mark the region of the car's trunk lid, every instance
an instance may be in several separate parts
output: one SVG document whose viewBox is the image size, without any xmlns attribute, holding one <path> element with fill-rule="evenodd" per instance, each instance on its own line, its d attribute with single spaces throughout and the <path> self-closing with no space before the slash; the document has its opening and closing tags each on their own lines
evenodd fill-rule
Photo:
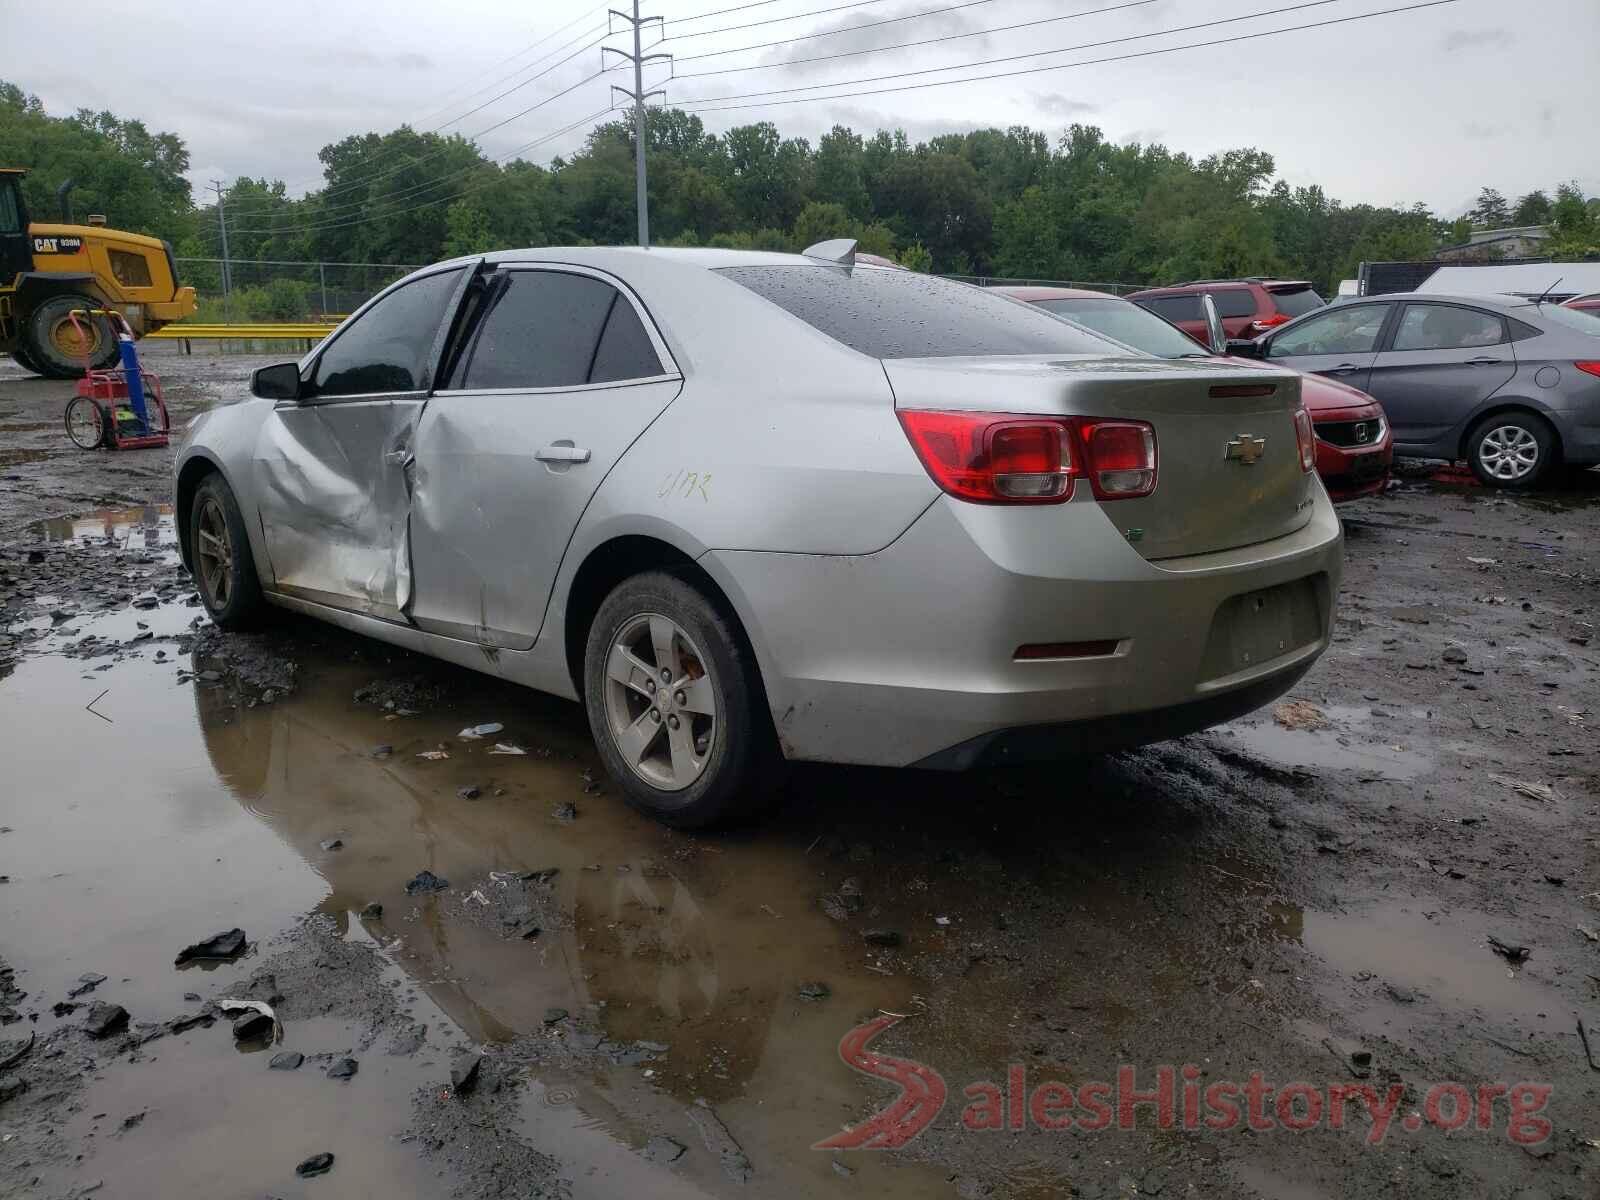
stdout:
<svg viewBox="0 0 1600 1200">
<path fill-rule="evenodd" d="M 1156 429 L 1158 482 L 1150 497 L 1101 502 L 1116 526 L 1142 555 L 1153 560 L 1216 552 L 1291 534 L 1309 521 L 1316 487 L 1315 477 L 1301 470 L 1294 418 L 1300 402 L 1300 378 L 1292 372 L 1235 366 L 1221 361 L 1043 356 L 1000 356 L 883 360 L 898 408 L 1094 416 L 1147 421 Z M 1074 502 L 1094 502 L 1088 486 L 1078 488 Z"/>
</svg>

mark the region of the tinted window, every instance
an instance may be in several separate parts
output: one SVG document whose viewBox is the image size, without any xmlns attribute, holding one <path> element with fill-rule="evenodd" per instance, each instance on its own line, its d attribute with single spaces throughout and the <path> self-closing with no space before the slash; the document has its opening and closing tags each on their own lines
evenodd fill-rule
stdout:
<svg viewBox="0 0 1600 1200">
<path fill-rule="evenodd" d="M 1321 315 L 1312 317 L 1285 329 L 1270 341 L 1268 358 L 1302 355 L 1341 354 L 1360 354 L 1374 351 L 1390 306 L 1386 304 L 1335 306 Z"/>
<path fill-rule="evenodd" d="M 1324 301 L 1316 292 L 1309 288 L 1288 290 L 1271 292 L 1272 301 L 1280 313 L 1290 317 L 1301 316 L 1324 306 Z"/>
<path fill-rule="evenodd" d="M 661 362 L 632 304 L 618 293 L 599 343 L 590 374 L 591 384 L 657 376 L 663 373 Z"/>
<path fill-rule="evenodd" d="M 1199 296 L 1194 294 L 1140 298 L 1134 301 L 1169 322 L 1192 321 L 1203 322 L 1205 317 Z"/>
<path fill-rule="evenodd" d="M 1496 345 L 1506 340 L 1503 322 L 1499 316 L 1477 310 L 1438 305 L 1412 304 L 1406 306 L 1394 339 L 1393 350 L 1401 351 L 1460 349 Z"/>
<path fill-rule="evenodd" d="M 753 291 L 846 346 L 876 358 L 937 357 L 968 355 L 1081 353 L 1122 355 L 1127 351 L 1091 333 L 1009 299 L 975 287 L 910 271 L 864 267 L 851 270 L 821 265 L 723 268 L 719 273 Z"/>
<path fill-rule="evenodd" d="M 631 304 L 609 284 L 589 276 L 553 271 L 510 271 L 500 284 L 487 315 L 483 318 L 451 386 L 470 389 L 572 387 L 662 374 L 660 364 Z"/>
<path fill-rule="evenodd" d="M 418 279 L 391 292 L 339 334 L 317 361 L 314 387 L 317 395 L 331 396 L 414 391 L 425 387 L 426 362 L 442 319 L 462 273 L 458 269 Z"/>
<path fill-rule="evenodd" d="M 1083 298 L 1046 300 L 1038 302 L 1039 307 L 1150 354 L 1171 358 L 1207 353 L 1201 346 L 1168 322 L 1130 301 L 1110 298 L 1101 299 Z"/>
<path fill-rule="evenodd" d="M 0 183 L 0 233 L 13 234 L 21 232 L 20 214 L 13 185 Z"/>
<path fill-rule="evenodd" d="M 1210 293 L 1217 308 L 1219 316 L 1225 318 L 1234 318 L 1254 316 L 1256 311 L 1256 302 L 1253 294 L 1248 289 L 1229 289 L 1215 291 Z"/>
</svg>

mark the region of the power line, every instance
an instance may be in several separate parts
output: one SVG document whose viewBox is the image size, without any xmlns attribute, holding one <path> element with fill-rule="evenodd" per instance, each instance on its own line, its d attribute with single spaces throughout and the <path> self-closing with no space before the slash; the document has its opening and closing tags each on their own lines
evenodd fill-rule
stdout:
<svg viewBox="0 0 1600 1200">
<path fill-rule="evenodd" d="M 437 198 L 395 211 L 382 212 L 371 216 L 330 223 L 321 223 L 275 230 L 234 230 L 234 234 L 243 233 L 303 233 L 326 229 L 348 228 L 375 220 L 390 220 L 434 205 L 459 199 L 487 185 L 493 180 L 486 178 L 481 182 L 471 185 L 452 195 Z M 594 122 L 613 110 L 613 104 L 557 130 L 525 144 L 505 155 L 488 161 L 500 162 L 519 155 L 536 146 L 559 138 L 583 125 Z"/>
<path fill-rule="evenodd" d="M 910 77 L 937 71 L 959 70 L 975 64 L 964 64 L 899 73 L 858 80 L 714 97 L 687 98 L 674 104 L 689 112 L 712 112 L 777 106 L 903 92 L 1052 72 L 1231 44 L 1294 32 L 1325 27 L 1452 4 L 1460 0 L 1425 0 L 1417 3 L 1315 22 L 1177 46 L 1146 50 L 1082 61 L 898 86 L 832 93 L 828 95 L 730 104 L 724 102 L 816 90 L 827 87 L 851 87 L 858 83 Z M 1331 0 L 1313 0 L 1308 4 L 1256 13 L 1251 17 L 1260 17 L 1325 3 Z M 1016 57 L 1031 58 L 1072 49 L 1064 48 L 1057 51 L 1037 51 Z M 1182 32 L 1181 27 L 1160 32 L 1169 33 Z"/>
<path fill-rule="evenodd" d="M 990 27 L 879 47 L 864 48 L 805 58 L 679 74 L 674 73 L 676 80 L 772 69 L 890 51 L 1012 31 L 1134 8 L 1159 2 L 1159 0 L 1128 0 L 1108 7 L 1059 15 L 1008 25 Z M 760 49 L 811 39 L 797 38 L 740 48 L 746 50 Z M 735 51 L 718 51 L 700 55 L 685 56 L 678 61 L 689 61 L 728 54 Z M 1042 52 L 1017 57 L 1030 57 Z M 1155 35 L 1145 34 L 1136 36 L 1146 37 Z"/>
<path fill-rule="evenodd" d="M 771 18 L 739 25 L 725 26 L 707 30 L 693 31 L 683 34 L 666 34 L 661 41 L 696 38 L 818 16 L 865 7 L 885 0 L 853 0 L 848 3 Z M 952 6 L 952 8 L 970 7 L 974 4 L 995 2 L 992 0 L 969 0 L 969 3 Z M 868 25 L 859 25 L 839 32 L 846 32 L 871 27 Z M 677 18 L 681 21 L 695 18 Z M 723 11 L 740 11 L 736 8 Z M 895 19 L 916 19 L 912 17 Z"/>
<path fill-rule="evenodd" d="M 343 210 L 360 209 L 372 207 L 374 203 L 388 205 L 399 203 L 477 172 L 486 164 L 482 161 L 478 161 L 458 171 L 418 185 L 394 195 L 373 200 L 357 201 L 334 207 L 318 214 L 319 218 L 333 215 Z M 605 73 L 603 69 L 523 111 L 523 115 L 551 102 L 592 81 Z M 296 231 L 292 227 L 283 229 L 262 228 L 258 229 L 235 229 L 234 233 L 261 233 L 270 234 Z M 488 158 L 487 163 L 500 162 L 520 152 L 519 150 L 506 155 Z"/>
<path fill-rule="evenodd" d="M 783 0 L 752 0 L 752 2 L 738 5 L 732 7 L 704 12 L 688 16 L 667 18 L 676 22 L 695 21 L 760 7 L 767 7 Z M 881 2 L 881 0 L 869 0 L 869 2 Z"/>
</svg>

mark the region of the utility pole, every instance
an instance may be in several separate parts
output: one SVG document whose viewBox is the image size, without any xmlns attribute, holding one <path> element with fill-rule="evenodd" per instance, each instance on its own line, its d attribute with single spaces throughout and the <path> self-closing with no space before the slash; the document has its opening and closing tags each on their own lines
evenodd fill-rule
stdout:
<svg viewBox="0 0 1600 1200">
<path fill-rule="evenodd" d="M 632 91 L 612 84 L 612 92 L 620 92 L 634 101 L 636 152 L 636 196 L 639 246 L 649 248 L 648 200 L 647 195 L 645 101 L 651 97 L 666 95 L 659 89 L 646 93 L 643 89 L 643 65 L 649 61 L 671 59 L 672 55 L 664 53 L 644 55 L 642 44 L 642 27 L 649 22 L 664 20 L 660 16 L 640 17 L 640 0 L 633 0 L 631 15 L 614 9 L 608 10 L 611 14 L 632 26 L 633 54 L 603 46 L 602 53 L 609 51 L 633 63 L 634 85 Z"/>
<path fill-rule="evenodd" d="M 217 203 L 221 240 L 222 268 L 222 279 L 225 320 L 231 320 L 231 268 L 227 237 L 223 181 L 213 179 L 211 186 L 217 197 Z"/>
</svg>

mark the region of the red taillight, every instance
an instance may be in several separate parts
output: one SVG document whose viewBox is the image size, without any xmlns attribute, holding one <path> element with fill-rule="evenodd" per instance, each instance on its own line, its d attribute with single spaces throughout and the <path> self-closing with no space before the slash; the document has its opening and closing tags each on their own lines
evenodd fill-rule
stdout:
<svg viewBox="0 0 1600 1200">
<path fill-rule="evenodd" d="M 1578 361 L 1573 364 L 1579 370 L 1596 376 L 1600 376 L 1600 361 L 1595 361 Z"/>
<path fill-rule="evenodd" d="M 1076 478 L 1086 475 L 1097 499 L 1113 499 L 1149 495 L 1156 483 L 1156 456 L 1154 428 L 1142 422 L 970 412 L 900 410 L 897 414 L 917 455 L 937 485 L 951 496 L 976 503 L 1005 504 L 1061 503 L 1071 498 Z"/>
<path fill-rule="evenodd" d="M 1281 313 L 1275 313 L 1267 317 L 1260 319 L 1251 322 L 1250 328 L 1252 332 L 1260 333 L 1288 322 L 1291 318 Z"/>
<path fill-rule="evenodd" d="M 1312 419 L 1308 411 L 1304 407 L 1295 411 L 1294 418 L 1301 466 L 1303 471 L 1308 473 L 1314 470 L 1316 458 L 1315 435 Z"/>
</svg>

